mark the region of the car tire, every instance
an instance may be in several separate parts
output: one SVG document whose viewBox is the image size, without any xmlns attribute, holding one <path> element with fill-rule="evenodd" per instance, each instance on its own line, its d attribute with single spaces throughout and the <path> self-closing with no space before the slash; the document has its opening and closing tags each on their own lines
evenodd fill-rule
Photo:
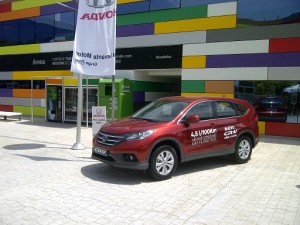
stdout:
<svg viewBox="0 0 300 225">
<path fill-rule="evenodd" d="M 245 163 L 249 161 L 251 157 L 252 151 L 252 143 L 249 137 L 245 136 L 241 136 L 236 143 L 235 149 L 234 158 L 237 163 Z"/>
<path fill-rule="evenodd" d="M 173 175 L 176 170 L 178 163 L 178 158 L 176 153 L 174 149 L 169 145 L 163 145 L 156 148 L 150 158 L 149 163 L 149 167 L 147 171 L 146 172 L 153 178 L 157 180 L 164 180 L 169 179 Z"/>
</svg>

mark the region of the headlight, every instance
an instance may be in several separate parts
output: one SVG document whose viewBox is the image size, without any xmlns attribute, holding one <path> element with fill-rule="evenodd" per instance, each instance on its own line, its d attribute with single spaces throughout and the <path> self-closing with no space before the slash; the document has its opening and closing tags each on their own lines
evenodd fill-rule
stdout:
<svg viewBox="0 0 300 225">
<path fill-rule="evenodd" d="M 150 135 L 154 133 L 154 130 L 148 130 L 148 131 L 133 133 L 132 133 L 126 135 L 126 140 L 129 141 L 138 140 L 142 140 L 150 136 Z"/>
</svg>

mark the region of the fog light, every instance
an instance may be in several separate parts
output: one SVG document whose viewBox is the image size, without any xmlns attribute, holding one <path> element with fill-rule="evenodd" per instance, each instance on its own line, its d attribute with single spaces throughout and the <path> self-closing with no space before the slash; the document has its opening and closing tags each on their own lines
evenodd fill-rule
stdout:
<svg viewBox="0 0 300 225">
<path fill-rule="evenodd" d="M 125 154 L 124 157 L 126 161 L 137 161 L 136 157 L 134 156 L 136 155 L 130 154 Z"/>
</svg>

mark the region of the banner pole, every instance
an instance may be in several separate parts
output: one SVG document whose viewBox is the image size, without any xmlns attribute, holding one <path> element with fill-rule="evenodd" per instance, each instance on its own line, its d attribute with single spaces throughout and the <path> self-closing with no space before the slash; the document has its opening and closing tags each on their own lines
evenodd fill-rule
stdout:
<svg viewBox="0 0 300 225">
<path fill-rule="evenodd" d="M 115 118 L 115 75 L 112 75 L 112 110 L 111 119 L 114 120 Z"/>
<path fill-rule="evenodd" d="M 79 73 L 78 80 L 78 88 L 77 105 L 77 128 L 76 139 L 76 143 L 74 144 L 73 145 L 71 149 L 74 150 L 83 150 L 85 149 L 84 145 L 81 144 L 81 118 L 82 114 L 83 100 L 82 81 L 82 75 L 83 74 Z"/>
</svg>

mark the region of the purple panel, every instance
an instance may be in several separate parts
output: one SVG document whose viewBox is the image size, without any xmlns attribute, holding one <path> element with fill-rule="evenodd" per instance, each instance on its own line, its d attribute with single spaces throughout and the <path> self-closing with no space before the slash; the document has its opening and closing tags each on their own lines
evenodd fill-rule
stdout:
<svg viewBox="0 0 300 225">
<path fill-rule="evenodd" d="M 268 66 L 273 67 L 286 67 L 290 66 L 291 67 L 296 66 L 300 66 L 300 52 L 295 52 L 291 53 L 275 53 L 269 54 L 269 59 Z"/>
<path fill-rule="evenodd" d="M 73 11 L 75 10 L 70 9 L 72 8 L 77 9 L 78 9 L 78 4 L 75 2 L 70 2 L 66 3 L 62 3 L 64 4 L 70 7 L 72 7 L 70 8 L 69 8 L 65 6 L 57 4 L 47 5 L 49 6 L 44 6 L 40 7 L 41 15 L 44 15 L 56 13 L 60 13 L 64 12 Z"/>
<path fill-rule="evenodd" d="M 207 56 L 207 63 L 206 68 L 216 68 L 237 67 L 281 67 L 296 66 L 300 66 L 300 53 L 274 53 L 270 54 L 265 52 L 264 54 L 260 54 L 228 55 L 221 55 Z"/>
<path fill-rule="evenodd" d="M 145 102 L 145 92 L 133 92 L 133 102 L 136 103 L 141 102 Z"/>
<path fill-rule="evenodd" d="M 209 68 L 215 68 L 236 67 L 266 67 L 267 65 L 268 58 L 268 54 L 248 54 L 244 55 L 219 55 L 207 56 L 207 63 L 206 67 Z"/>
<path fill-rule="evenodd" d="M 0 89 L 0 97 L 13 97 L 13 89 Z"/>
<path fill-rule="evenodd" d="M 154 24 L 152 23 L 148 24 L 144 24 L 132 25 L 121 26 L 117 27 L 116 34 L 117 37 L 137 36 L 144 35 L 150 35 L 154 34 Z"/>
</svg>

